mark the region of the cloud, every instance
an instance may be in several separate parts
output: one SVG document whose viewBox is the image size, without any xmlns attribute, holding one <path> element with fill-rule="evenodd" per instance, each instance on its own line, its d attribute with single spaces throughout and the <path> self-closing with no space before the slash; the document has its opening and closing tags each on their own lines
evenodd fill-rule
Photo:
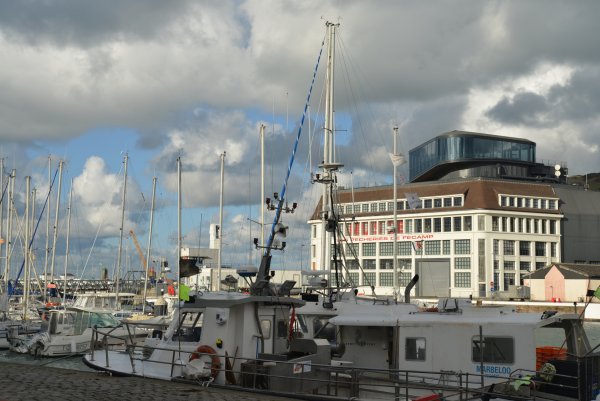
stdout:
<svg viewBox="0 0 600 401">
<path fill-rule="evenodd" d="M 324 33 L 324 20 L 339 22 L 336 73 L 337 158 L 344 166 L 338 182 L 346 186 L 390 184 L 391 168 L 392 126 L 399 125 L 399 151 L 404 152 L 441 133 L 457 129 L 528 138 L 538 142 L 538 158 L 571 161 L 570 173 L 600 171 L 598 154 L 600 50 L 599 2 L 583 0 L 574 4 L 543 0 L 523 2 L 435 2 L 382 0 L 377 6 L 359 0 L 286 2 L 257 0 L 208 2 L 180 1 L 173 4 L 157 0 L 82 2 L 71 0 L 33 1 L 0 3 L 0 50 L 4 60 L 0 75 L 0 135 L 6 168 L 32 175 L 40 194 L 47 192 L 47 175 L 42 172 L 50 142 L 55 148 L 87 133 L 114 130 L 136 134 L 134 151 L 150 154 L 151 168 L 167 191 L 176 191 L 176 158 L 182 156 L 184 207 L 207 208 L 213 214 L 218 203 L 220 182 L 220 154 L 225 150 L 225 205 L 236 208 L 258 202 L 259 167 L 258 126 L 267 123 L 267 195 L 280 189 Z M 90 153 L 81 172 L 74 172 L 76 207 L 82 221 L 77 227 L 86 241 L 94 237 L 99 226 L 104 256 L 118 234 L 120 217 L 119 174 L 108 171 L 106 155 Z M 286 199 L 315 202 L 321 191 L 307 181 L 322 157 L 322 84 L 325 59 L 323 54 L 311 105 L 311 150 L 305 125 Z M 140 226 L 147 205 L 137 196 L 141 191 L 133 181 L 126 225 Z M 227 216 L 227 224 L 241 224 L 239 209 Z M 401 167 L 401 176 L 408 177 L 407 166 Z"/>
<path fill-rule="evenodd" d="M 521 124 L 535 126 L 549 126 L 554 121 L 547 121 L 546 115 L 549 110 L 549 105 L 544 97 L 535 93 L 529 92 L 516 93 L 512 98 L 505 97 L 486 113 L 489 118 L 509 124 L 514 125 Z"/>
</svg>

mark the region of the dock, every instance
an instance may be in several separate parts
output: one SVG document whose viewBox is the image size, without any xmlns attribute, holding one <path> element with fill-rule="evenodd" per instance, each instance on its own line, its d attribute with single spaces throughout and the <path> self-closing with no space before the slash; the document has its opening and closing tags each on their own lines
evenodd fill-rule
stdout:
<svg viewBox="0 0 600 401">
<path fill-rule="evenodd" d="M 204 400 L 209 401 L 284 401 L 289 399 L 276 396 L 236 391 L 212 387 L 203 387 L 199 385 L 135 377 L 119 377 L 100 372 L 91 372 L 65 369 L 46 366 L 0 362 L 0 401 L 46 401 L 59 399 L 63 401 L 100 400 L 105 401 L 141 400 L 150 401 Z"/>
</svg>

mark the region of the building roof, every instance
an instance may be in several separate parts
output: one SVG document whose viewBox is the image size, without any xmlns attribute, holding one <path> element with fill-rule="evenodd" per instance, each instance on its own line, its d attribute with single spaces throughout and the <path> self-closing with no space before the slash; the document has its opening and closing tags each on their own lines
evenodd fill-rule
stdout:
<svg viewBox="0 0 600 401">
<path fill-rule="evenodd" d="M 538 212 L 546 214 L 560 214 L 561 210 L 554 210 L 517 207 L 501 207 L 498 201 L 498 195 L 503 194 L 518 196 L 553 198 L 558 198 L 552 186 L 546 183 L 523 182 L 497 179 L 476 178 L 450 182 L 437 182 L 413 183 L 397 186 L 397 199 L 406 198 L 406 193 L 416 193 L 420 198 L 438 196 L 463 194 L 465 199 L 462 207 L 434 208 L 436 212 L 479 209 L 530 212 Z M 353 190 L 337 190 L 337 204 L 351 203 L 354 197 L 354 203 L 370 202 L 386 200 L 393 200 L 393 186 L 387 186 L 360 188 Z M 414 210 L 398 210 L 399 215 L 406 215 L 426 213 L 431 213 L 432 209 L 416 209 Z M 355 212 L 352 216 L 373 216 L 382 215 L 389 216 L 390 212 Z M 315 220 L 320 219 L 321 203 L 320 199 L 310 219 Z"/>
<path fill-rule="evenodd" d="M 562 263 L 554 263 L 549 266 L 535 271 L 527 275 L 531 279 L 544 279 L 548 272 L 555 266 L 563 275 L 565 279 L 600 279 L 600 265 L 588 264 Z"/>
</svg>

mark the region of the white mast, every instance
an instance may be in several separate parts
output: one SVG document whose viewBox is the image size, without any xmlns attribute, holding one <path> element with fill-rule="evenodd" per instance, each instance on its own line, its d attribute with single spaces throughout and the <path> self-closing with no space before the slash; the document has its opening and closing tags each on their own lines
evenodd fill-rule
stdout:
<svg viewBox="0 0 600 401">
<path fill-rule="evenodd" d="M 56 246 L 58 230 L 59 214 L 60 202 L 62 186 L 62 171 L 64 162 L 60 159 L 58 169 L 59 167 L 59 177 L 57 197 L 55 213 L 55 220 L 53 230 L 53 241 L 51 261 L 51 270 L 50 279 L 54 281 L 54 270 L 56 250 Z"/>
<path fill-rule="evenodd" d="M 51 181 L 52 177 L 51 176 L 52 160 L 50 156 L 48 158 L 48 188 L 46 217 L 46 234 L 45 245 L 44 268 L 44 295 L 43 299 L 45 304 L 47 298 L 48 272 L 48 262 L 49 254 L 50 222 L 51 193 L 51 187 L 52 183 Z"/>
<path fill-rule="evenodd" d="M 2 223 L 3 221 L 4 203 L 7 203 L 6 197 L 7 193 L 4 193 L 4 158 L 0 158 L 0 196 L 5 195 L 0 203 L 0 256 L 2 253 L 2 246 L 3 242 L 7 242 L 6 238 L 4 238 L 3 233 L 3 228 Z M 9 280 L 5 276 L 5 281 Z"/>
<path fill-rule="evenodd" d="M 398 228 L 397 205 L 397 167 L 405 163 L 405 158 L 403 154 L 399 154 L 397 148 L 397 142 L 398 128 L 396 125 L 393 129 L 393 154 L 390 155 L 393 165 L 393 200 L 394 204 L 393 209 L 393 220 L 394 224 L 393 231 L 393 287 L 394 297 L 397 301 L 399 291 L 398 262 L 397 257 L 397 240 Z"/>
<path fill-rule="evenodd" d="M 71 184 L 69 196 L 67 220 L 66 246 L 65 251 L 64 277 L 63 302 L 63 306 L 66 302 L 67 282 L 68 263 L 70 249 L 69 246 L 70 233 L 71 223 L 72 196 L 73 190 L 73 179 L 71 179 Z"/>
<path fill-rule="evenodd" d="M 34 273 L 34 278 L 36 277 L 35 274 L 36 271 L 34 262 L 35 260 L 31 251 L 33 246 L 33 242 L 35 223 L 35 218 L 36 208 L 35 210 L 37 189 L 34 187 L 31 191 L 31 195 L 30 206 L 31 210 L 30 215 L 30 237 L 27 243 L 28 250 L 29 250 L 28 254 L 30 258 L 30 276 L 32 270 Z M 39 286 L 39 280 L 36 280 L 38 284 Z"/>
<path fill-rule="evenodd" d="M 218 268 L 217 286 L 220 290 L 221 280 L 222 254 L 223 227 L 223 214 L 224 174 L 224 163 L 226 152 L 225 151 L 220 155 L 221 163 L 220 188 L 220 196 L 219 223 L 219 236 L 217 264 Z"/>
<path fill-rule="evenodd" d="M 324 184 L 322 194 L 322 212 L 321 216 L 322 224 L 321 247 L 321 263 L 323 270 L 331 271 L 331 235 L 328 227 L 328 220 L 332 218 L 331 211 L 329 205 L 331 190 L 330 185 L 335 184 L 335 171 L 342 166 L 336 163 L 335 158 L 333 137 L 335 128 L 334 121 L 334 82 L 335 50 L 335 30 L 340 25 L 326 22 L 329 40 L 327 54 L 326 85 L 325 108 L 324 141 L 324 147 L 323 162 L 320 166 L 323 172 L 323 177 L 318 177 L 316 181 Z"/>
<path fill-rule="evenodd" d="M 394 299 L 397 300 L 398 296 L 398 271 L 397 248 L 397 226 L 398 228 L 397 219 L 397 165 L 393 160 L 393 203 L 394 201 L 393 210 L 393 219 L 394 223 L 393 232 L 393 287 Z M 397 156 L 397 139 L 398 127 L 393 127 L 393 154 Z"/>
<path fill-rule="evenodd" d="M 27 320 L 27 316 L 29 300 L 29 293 L 30 287 L 29 278 L 29 248 L 30 234 L 29 215 L 30 193 L 30 183 L 31 179 L 30 175 L 25 177 L 26 183 L 25 215 L 25 231 L 24 238 L 25 236 L 24 259 L 24 274 L 23 297 L 24 304 L 23 309 L 23 320 Z"/>
<path fill-rule="evenodd" d="M 11 250 L 12 240 L 13 199 L 14 195 L 14 182 L 16 175 L 16 171 L 17 170 L 13 169 L 9 177 L 8 191 L 7 208 L 7 220 L 6 224 L 7 229 L 6 234 L 5 261 L 5 271 L 4 276 L 7 278 L 5 279 L 7 293 L 8 291 L 8 283 L 10 275 Z"/>
<path fill-rule="evenodd" d="M 127 176 L 128 160 L 128 154 L 125 152 L 124 161 L 123 192 L 121 210 L 121 216 L 120 235 L 118 251 L 118 257 L 116 269 L 115 287 L 116 297 L 116 307 L 120 310 L 119 293 L 119 289 L 121 269 L 122 257 L 122 245 L 123 241 L 124 221 L 125 208 L 126 198 Z"/>
<path fill-rule="evenodd" d="M 152 196 L 150 216 L 148 244 L 146 256 L 145 276 L 144 285 L 143 303 L 142 310 L 144 312 L 146 304 L 147 294 L 147 289 L 149 269 L 150 257 L 151 253 L 152 235 L 154 215 L 156 186 L 157 178 L 153 176 Z"/>
<path fill-rule="evenodd" d="M 177 161 L 177 178 L 178 208 L 178 222 L 177 245 L 177 284 L 178 282 L 177 290 L 179 295 L 179 287 L 181 283 L 181 258 L 182 236 L 182 220 L 181 216 L 182 210 L 182 201 L 181 178 L 181 158 L 182 157 L 178 156 Z"/>
<path fill-rule="evenodd" d="M 261 123 L 260 130 L 261 156 L 261 199 L 259 205 L 260 205 L 261 213 L 260 225 L 261 229 L 261 250 L 265 245 L 264 241 L 265 237 L 264 233 L 265 219 L 265 208 L 264 204 L 265 200 L 265 192 L 264 161 L 264 143 L 265 125 Z"/>
</svg>

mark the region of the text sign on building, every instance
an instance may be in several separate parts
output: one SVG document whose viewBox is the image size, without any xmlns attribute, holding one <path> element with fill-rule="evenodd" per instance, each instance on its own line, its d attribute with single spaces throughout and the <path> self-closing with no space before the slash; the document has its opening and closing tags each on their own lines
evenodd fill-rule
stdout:
<svg viewBox="0 0 600 401">
<path fill-rule="evenodd" d="M 350 238 L 350 242 L 366 242 L 389 241 L 393 241 L 394 237 L 393 235 L 378 235 L 376 236 L 353 236 Z M 434 239 L 435 235 L 433 234 L 400 234 L 396 236 L 398 241 L 405 241 L 407 240 L 412 241 L 419 240 L 417 241 L 425 240 L 429 240 Z"/>
</svg>

